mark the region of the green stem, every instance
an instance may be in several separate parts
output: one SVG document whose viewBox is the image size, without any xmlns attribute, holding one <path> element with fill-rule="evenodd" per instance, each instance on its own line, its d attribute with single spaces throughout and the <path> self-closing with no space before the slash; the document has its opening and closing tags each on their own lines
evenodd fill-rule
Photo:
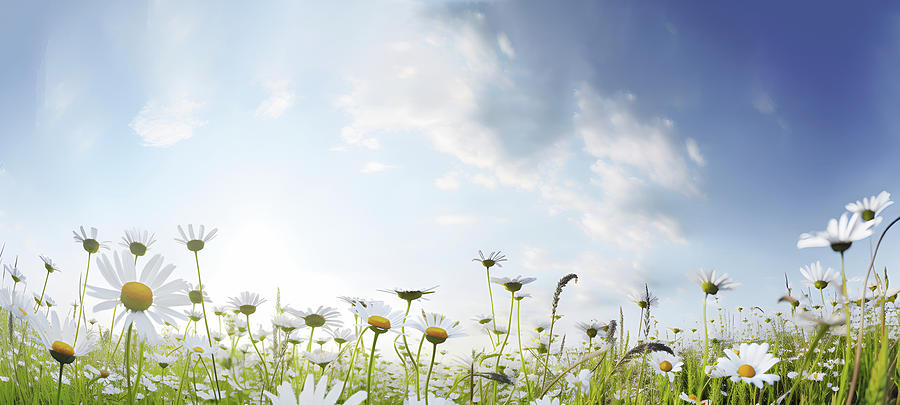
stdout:
<svg viewBox="0 0 900 405">
<path fill-rule="evenodd" d="M 88 257 L 86 270 L 82 288 L 80 296 L 79 307 L 79 313 L 76 325 L 76 333 L 73 342 L 74 345 L 77 341 L 79 334 L 84 305 L 84 298 L 86 289 L 86 285 L 88 278 L 90 267 L 91 257 L 92 253 L 88 252 Z"/>
<path fill-rule="evenodd" d="M 372 404 L 373 393 L 372 390 L 372 382 L 374 367 L 375 354 L 375 350 L 378 338 L 382 334 L 373 329 L 375 333 L 373 340 L 369 362 L 367 382 L 367 397 L 366 404 Z"/>
<path fill-rule="evenodd" d="M 521 335 L 520 318 L 520 314 L 521 300 L 517 304 L 516 312 L 517 332 L 517 337 L 521 362 L 521 367 L 523 372 L 525 376 L 526 386 L 529 393 L 529 398 L 532 398 L 533 396 L 530 383 L 528 376 L 528 371 L 526 365 L 524 354 L 522 346 Z"/>
<path fill-rule="evenodd" d="M 133 326 L 133 323 L 131 323 L 127 332 L 125 344 L 125 353 L 124 357 L 125 365 L 126 382 L 127 388 L 128 402 L 133 405 L 134 402 L 134 398 L 132 394 L 132 386 L 130 376 L 130 354 L 131 338 Z"/>
<path fill-rule="evenodd" d="M 515 293 L 511 291 L 511 301 L 510 306 L 508 323 L 507 332 L 500 349 L 499 354 L 496 361 L 495 369 L 499 372 L 499 363 L 503 352 L 507 344 L 510 333 L 512 320 L 512 315 L 515 303 Z"/>
<path fill-rule="evenodd" d="M 208 340 L 208 344 L 212 347 L 212 342 L 208 324 L 207 315 L 205 308 L 205 303 L 201 278 L 200 271 L 198 252 L 194 250 L 195 256 L 195 261 L 197 270 L 198 284 L 198 288 L 200 292 L 200 298 L 206 332 Z M 212 368 L 216 386 L 216 400 L 220 399 L 221 395 L 219 385 L 219 381 L 217 375 L 215 357 L 213 353 L 212 358 Z M 248 331 L 250 327 L 248 317 Z M 137 256 L 134 261 L 137 262 Z"/>
<path fill-rule="evenodd" d="M 490 269 L 488 266 L 486 269 L 487 278 L 487 282 L 489 290 L 489 294 L 491 305 L 491 309 L 493 330 L 496 330 L 496 319 L 494 307 L 494 303 L 492 295 L 492 289 L 490 275 Z M 493 336 L 489 333 L 490 342 L 491 340 L 492 347 L 497 347 L 493 340 Z M 499 342 L 499 335 L 498 337 L 498 344 Z"/>
<path fill-rule="evenodd" d="M 50 272 L 48 271 L 45 277 L 45 281 L 44 281 L 41 294 L 37 304 L 36 303 L 35 311 L 37 312 L 39 307 L 40 307 L 43 302 L 43 298 L 45 294 L 45 290 L 48 282 Z"/>
<path fill-rule="evenodd" d="M 265 382 L 268 382 L 269 375 L 265 359 L 259 350 L 252 336 L 251 328 L 250 324 L 249 315 L 246 315 L 247 323 L 248 327 L 247 328 L 248 334 L 252 344 L 259 357 L 259 358 L 264 370 Z M 267 387 L 263 383 L 262 391 L 265 391 Z"/>
<path fill-rule="evenodd" d="M 63 371 L 64 364 L 60 363 L 59 375 L 58 380 L 58 389 L 57 393 L 56 404 L 60 404 L 61 394 L 61 383 Z"/>
<path fill-rule="evenodd" d="M 436 352 L 437 343 L 433 343 L 433 350 L 432 354 L 431 361 L 426 379 L 425 386 L 425 404 L 428 405 L 428 400 L 429 394 L 428 390 L 433 367 L 435 362 Z"/>
</svg>

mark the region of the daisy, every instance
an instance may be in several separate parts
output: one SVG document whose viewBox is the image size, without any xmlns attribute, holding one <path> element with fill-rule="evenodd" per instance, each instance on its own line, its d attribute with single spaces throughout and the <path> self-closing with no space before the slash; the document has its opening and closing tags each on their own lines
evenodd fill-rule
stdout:
<svg viewBox="0 0 900 405">
<path fill-rule="evenodd" d="M 328 378 L 320 378 L 317 385 L 313 378 L 307 378 L 303 390 L 298 397 L 289 381 L 284 382 L 277 390 L 280 393 L 277 396 L 268 392 L 265 393 L 274 405 L 297 405 L 299 400 L 299 404 L 326 405 L 335 405 L 339 399 L 344 383 L 336 379 L 330 392 L 327 386 Z M 358 391 L 344 401 L 343 405 L 360 405 L 367 397 L 366 391 Z"/>
<path fill-rule="evenodd" d="M 208 233 L 205 232 L 205 225 L 199 225 L 199 233 L 195 234 L 193 224 L 188 224 L 188 234 L 185 233 L 181 225 L 178 225 L 177 228 L 182 238 L 176 238 L 175 240 L 184 245 L 192 252 L 197 252 L 201 250 L 205 247 L 205 243 L 213 239 L 217 233 L 217 228 L 215 228 Z"/>
<path fill-rule="evenodd" d="M 121 246 L 129 249 L 132 254 L 136 257 L 144 256 L 151 245 L 156 242 L 155 234 L 152 234 L 147 231 L 140 231 L 136 229 L 129 230 L 131 231 L 126 230 L 125 235 L 120 243 Z"/>
<path fill-rule="evenodd" d="M 27 319 L 36 314 L 33 304 L 28 301 L 24 293 L 16 293 L 7 288 L 3 288 L 0 292 L 0 306 L 7 311 L 14 317 L 18 319 Z"/>
<path fill-rule="evenodd" d="M 516 292 L 520 290 L 522 286 L 530 283 L 537 279 L 533 277 L 524 277 L 519 275 L 511 278 L 507 277 L 492 277 L 491 281 L 497 284 L 503 285 L 508 291 L 512 292 Z"/>
<path fill-rule="evenodd" d="M 41 255 L 39 256 L 42 261 L 43 261 L 45 269 L 49 273 L 57 272 L 61 271 L 57 265 L 50 258 L 46 256 Z"/>
<path fill-rule="evenodd" d="M 254 293 L 245 291 L 239 294 L 238 296 L 229 298 L 229 304 L 232 309 L 248 316 L 256 312 L 258 306 L 266 302 L 266 299 L 261 297 L 258 293 Z"/>
<path fill-rule="evenodd" d="M 185 338 L 183 343 L 183 347 L 187 352 L 189 356 L 194 356 L 210 358 L 214 355 L 214 350 L 208 343 L 209 339 L 194 335 L 192 335 Z"/>
<path fill-rule="evenodd" d="M 289 344 L 296 345 L 302 343 L 307 339 L 301 331 L 298 329 L 289 333 L 285 339 Z"/>
<path fill-rule="evenodd" d="M 145 264 L 140 276 L 137 276 L 134 262 L 126 258 L 128 254 L 123 252 L 121 256 L 114 251 L 112 263 L 105 254 L 97 262 L 97 266 L 104 278 L 112 289 L 90 285 L 87 287 L 91 295 L 102 300 L 94 308 L 95 312 L 112 309 L 121 303 L 126 310 L 128 315 L 116 319 L 116 324 L 123 319 L 128 324 L 133 324 L 139 335 L 152 342 L 159 341 L 159 336 L 153 324 L 176 323 L 181 315 L 170 307 L 187 305 L 183 295 L 178 293 L 184 288 L 185 281 L 178 279 L 166 282 L 176 267 L 171 264 L 163 266 L 163 256 L 156 254 Z"/>
<path fill-rule="evenodd" d="M 393 311 L 391 307 L 380 301 L 370 301 L 367 306 L 357 305 L 350 309 L 361 321 L 361 326 L 368 327 L 377 334 L 384 333 L 390 331 L 396 331 L 404 322 L 404 314 L 399 311 Z"/>
<path fill-rule="evenodd" d="M 679 395 L 679 398 L 686 402 L 688 402 L 692 404 L 703 405 L 707 405 L 711 404 L 710 400 L 699 400 L 696 395 L 692 394 L 687 394 L 683 392 Z"/>
<path fill-rule="evenodd" d="M 201 291 L 200 286 L 192 283 L 188 283 L 185 288 L 185 292 L 190 300 L 192 304 L 201 304 L 201 297 L 204 302 L 213 302 L 209 296 L 208 292 L 208 286 Z"/>
<path fill-rule="evenodd" d="M 298 328 L 301 328 L 305 326 L 305 323 L 291 315 L 285 313 L 281 313 L 274 316 L 271 323 L 286 333 L 289 333 Z"/>
<path fill-rule="evenodd" d="M 880 223 L 882 219 L 879 215 L 883 209 L 893 204 L 890 198 L 891 194 L 886 191 L 883 191 L 876 196 L 865 198 L 861 201 L 858 200 L 854 203 L 848 203 L 845 207 L 847 211 L 859 215 L 862 220 L 867 222 L 874 221 L 876 225 Z"/>
<path fill-rule="evenodd" d="M 482 325 L 489 323 L 494 319 L 491 315 L 479 314 L 471 318 L 474 321 Z"/>
<path fill-rule="evenodd" d="M 607 325 L 591 320 L 593 321 L 587 322 L 577 322 L 576 325 L 577 328 L 586 334 L 589 339 L 592 339 L 596 337 L 599 331 L 603 329 Z"/>
<path fill-rule="evenodd" d="M 804 285 L 812 286 L 820 290 L 825 289 L 828 285 L 833 283 L 838 284 L 841 282 L 841 277 L 836 271 L 830 268 L 823 272 L 822 267 L 819 261 L 817 261 L 801 268 L 801 272 L 805 279 Z"/>
<path fill-rule="evenodd" d="M 5 273 L 9 274 L 12 279 L 16 284 L 20 282 L 25 282 L 26 276 L 14 266 L 4 265 L 4 269 Z"/>
<path fill-rule="evenodd" d="M 351 342 L 357 338 L 353 330 L 346 328 L 342 329 L 328 328 L 326 330 L 333 339 L 338 345 L 339 347 L 345 343 Z"/>
<path fill-rule="evenodd" d="M 296 310 L 292 308 L 286 307 L 284 311 L 291 313 L 304 320 L 305 325 L 313 328 L 324 327 L 339 327 L 343 325 L 343 323 L 340 319 L 340 313 L 336 308 L 330 307 L 320 306 L 316 309 L 309 308 L 305 311 L 301 310 Z"/>
<path fill-rule="evenodd" d="M 49 320 L 41 316 L 35 316 L 31 318 L 34 322 L 34 327 L 41 341 L 52 357 L 61 364 L 70 364 L 78 357 L 84 356 L 96 348 L 93 341 L 90 338 L 86 339 L 82 339 L 76 343 L 74 340 L 76 327 L 72 320 L 68 320 L 61 322 L 56 312 L 53 312 Z"/>
<path fill-rule="evenodd" d="M 156 361 L 159 366 L 164 369 L 166 368 L 180 359 L 180 357 L 176 355 L 172 354 L 169 355 L 153 353 L 149 353 L 149 357 L 155 361 Z"/>
<path fill-rule="evenodd" d="M 634 294 L 636 293 L 629 293 L 627 296 L 630 300 L 640 307 L 640 308 L 645 309 L 648 307 L 655 307 L 658 302 L 658 298 L 650 293 L 646 291 L 645 292 Z"/>
<path fill-rule="evenodd" d="M 742 343 L 737 350 L 725 350 L 726 357 L 718 358 L 716 367 L 719 371 L 719 375 L 728 376 L 734 382 L 742 382 L 751 383 L 761 389 L 765 383 L 771 384 L 780 380 L 780 376 L 773 374 L 764 374 L 780 360 L 771 355 L 768 351 L 769 347 L 768 343 L 757 344 L 755 343 L 750 344 Z"/>
<path fill-rule="evenodd" d="M 410 302 L 421 299 L 428 299 L 423 296 L 434 293 L 438 285 L 424 289 L 418 290 L 405 290 L 397 288 L 390 290 L 379 290 L 379 291 L 396 294 L 400 298 L 408 302 Z"/>
<path fill-rule="evenodd" d="M 204 317 L 203 316 L 202 312 L 195 309 L 190 309 L 192 310 L 187 310 L 183 311 L 184 313 L 191 321 L 196 322 L 202 319 Z"/>
<path fill-rule="evenodd" d="M 109 250 L 109 243 L 111 242 L 105 241 L 101 242 L 97 240 L 98 231 L 97 228 L 91 227 L 90 230 L 90 238 L 82 225 L 80 228 L 80 234 L 73 230 L 74 240 L 77 242 L 81 243 L 85 251 L 91 254 L 97 253 L 101 248 Z"/>
<path fill-rule="evenodd" d="M 833 218 L 829 220 L 825 231 L 816 232 L 815 234 L 809 233 L 805 233 L 801 235 L 797 243 L 797 248 L 818 247 L 830 246 L 833 251 L 842 253 L 850 247 L 852 242 L 863 239 L 870 236 L 873 233 L 871 228 L 875 225 L 875 221 L 860 221 L 860 214 L 854 214 L 848 218 L 848 213 L 843 213 L 839 220 Z"/>
<path fill-rule="evenodd" d="M 675 374 L 682 369 L 683 362 L 679 361 L 674 355 L 664 351 L 656 351 L 649 354 L 648 359 L 654 372 L 668 377 L 670 383 L 674 382 Z"/>
<path fill-rule="evenodd" d="M 304 357 L 312 363 L 317 365 L 324 369 L 326 366 L 337 358 L 337 353 L 329 352 L 324 351 L 320 349 L 318 349 L 311 352 L 307 352 L 305 351 L 302 353 Z"/>
<path fill-rule="evenodd" d="M 507 260 L 506 256 L 499 251 L 490 253 L 486 259 L 481 249 L 478 251 L 480 257 L 472 259 L 473 261 L 477 261 L 481 263 L 487 270 L 494 266 L 503 267 L 501 263 L 502 262 Z"/>
<path fill-rule="evenodd" d="M 425 314 L 423 313 L 421 317 L 417 317 L 410 322 L 408 326 L 423 333 L 426 340 L 434 344 L 440 344 L 444 342 L 448 339 L 465 336 L 467 335 L 459 322 L 450 320 L 442 315 L 434 313 Z"/>
<path fill-rule="evenodd" d="M 692 280 L 700 286 L 703 292 L 709 295 L 716 295 L 721 290 L 731 290 L 740 284 L 729 278 L 727 273 L 717 276 L 715 268 L 709 272 L 702 269 L 700 269 L 693 275 Z"/>
</svg>

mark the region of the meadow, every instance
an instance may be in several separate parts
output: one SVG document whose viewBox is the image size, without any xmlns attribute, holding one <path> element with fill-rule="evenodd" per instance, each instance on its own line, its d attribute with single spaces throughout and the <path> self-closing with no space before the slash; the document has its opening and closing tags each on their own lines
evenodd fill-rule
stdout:
<svg viewBox="0 0 900 405">
<path fill-rule="evenodd" d="M 899 219 L 885 222 L 882 211 L 893 203 L 888 192 L 851 203 L 822 230 L 799 236 L 796 248 L 820 249 L 821 259 L 786 275 L 783 295 L 761 296 L 760 306 L 779 300 L 779 312 L 767 312 L 757 306 L 724 309 L 717 302 L 741 281 L 716 270 L 695 270 L 696 304 L 683 310 L 695 313 L 703 328 L 677 327 L 655 317 L 659 293 L 647 287 L 629 297 L 639 312 L 639 328 L 625 330 L 624 310 L 602 319 L 583 319 L 573 331 L 560 328 L 558 306 L 579 275 L 565 274 L 558 281 L 550 308 L 529 306 L 531 276 L 496 277 L 497 270 L 512 259 L 500 252 L 479 252 L 471 262 L 471 276 L 483 279 L 483 314 L 467 319 L 448 319 L 424 300 L 438 288 L 371 291 L 384 299 L 340 297 L 346 307 L 294 307 L 302 302 L 283 303 L 279 292 L 266 296 L 247 291 L 221 302 L 212 301 L 203 284 L 216 276 L 203 272 L 204 248 L 215 241 L 218 230 L 194 225 L 179 226 L 173 236 L 185 247 L 181 252 L 156 252 L 156 234 L 128 229 L 118 244 L 100 241 L 97 228 L 75 229 L 73 247 L 84 251 L 85 267 L 60 269 L 51 257 L 27 258 L 1 252 L 4 268 L 0 305 L 4 322 L 0 329 L 0 404 L 87 403 L 390 404 L 899 404 L 900 374 L 896 298 L 900 289 L 889 284 L 889 266 L 876 262 L 883 237 Z M 81 282 L 71 290 L 75 305 L 60 305 L 44 293 L 58 271 L 79 271 Z M 186 281 L 172 277 L 174 267 L 162 255 L 189 255 L 196 266 L 196 277 Z M 451 352 L 444 348 L 447 341 L 470 334 L 483 344 L 467 352 Z M 845 267 L 844 254 L 850 249 L 870 249 L 868 268 Z M 527 325 L 521 322 L 523 312 L 544 314 L 544 322 Z M 257 311 L 264 306 L 274 309 L 275 316 L 263 319 Z M 852 278 L 862 278 L 862 288 L 849 287 Z M 86 309 L 85 297 L 100 301 Z"/>
</svg>

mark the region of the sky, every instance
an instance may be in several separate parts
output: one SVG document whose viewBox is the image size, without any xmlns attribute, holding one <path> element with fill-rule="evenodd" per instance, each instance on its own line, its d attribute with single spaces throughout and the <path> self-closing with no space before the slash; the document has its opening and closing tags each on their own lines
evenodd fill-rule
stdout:
<svg viewBox="0 0 900 405">
<path fill-rule="evenodd" d="M 46 291 L 60 303 L 70 303 L 87 258 L 70 233 L 80 225 L 98 227 L 101 240 L 118 241 L 132 227 L 154 231 L 158 240 L 151 250 L 177 266 L 176 275 L 194 282 L 193 256 L 175 241 L 177 224 L 204 224 L 220 232 L 199 255 L 205 286 L 217 304 L 245 289 L 269 298 L 258 322 L 271 313 L 277 288 L 283 303 L 299 309 L 324 305 L 346 308 L 337 296 L 377 297 L 402 307 L 403 302 L 377 289 L 440 287 L 420 307 L 462 321 L 471 335 L 479 334 L 469 318 L 490 311 L 484 270 L 471 258 L 501 249 L 510 259 L 492 275 L 537 277 L 525 290 L 534 296 L 523 302 L 523 327 L 549 318 L 551 295 L 560 276 L 576 272 L 579 283 L 567 286 L 560 303 L 563 330 L 572 334 L 574 321 L 617 319 L 622 308 L 629 331 L 636 328 L 638 309 L 625 295 L 646 285 L 661 301 L 655 313 L 661 328 L 697 326 L 703 294 L 686 276 L 700 268 L 724 271 L 742 285 L 721 295 L 723 304 L 777 310 L 786 277 L 799 286 L 800 267 L 816 260 L 839 269 L 839 257 L 826 249 L 796 249 L 799 234 L 823 228 L 847 203 L 897 187 L 900 80 L 900 15 L 895 4 L 871 11 L 841 4 L 741 4 L 585 1 L 416 2 L 196 2 L 152 1 L 140 3 L 5 3 L 0 24 L 0 241 L 7 243 L 2 263 L 18 262 L 31 290 L 40 289 L 44 274 L 38 254 L 50 255 L 64 270 L 52 276 Z M 870 255 L 864 241 L 846 255 L 849 277 L 862 277 Z M 496 287 L 498 318 L 506 319 L 508 295 Z M 899 256 L 887 248 L 877 263 L 889 267 Z M 103 285 L 99 274 L 92 273 L 87 283 Z M 893 206 L 884 212 L 888 220 L 899 214 Z M 889 233 L 884 244 L 900 243 Z"/>
</svg>

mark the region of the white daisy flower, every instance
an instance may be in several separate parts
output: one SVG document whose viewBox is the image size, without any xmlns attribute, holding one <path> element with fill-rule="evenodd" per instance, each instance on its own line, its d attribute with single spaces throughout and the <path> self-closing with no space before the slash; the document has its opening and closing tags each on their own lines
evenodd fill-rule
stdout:
<svg viewBox="0 0 900 405">
<path fill-rule="evenodd" d="M 686 402 L 688 402 L 692 404 L 703 405 L 709 405 L 711 404 L 710 400 L 699 400 L 696 395 L 692 394 L 687 394 L 683 392 L 679 395 L 679 398 Z"/>
<path fill-rule="evenodd" d="M 479 314 L 475 316 L 470 319 L 482 325 L 489 323 L 494 319 L 491 315 L 483 314 Z"/>
<path fill-rule="evenodd" d="M 360 325 L 371 329 L 378 334 L 390 331 L 396 332 L 404 324 L 404 313 L 400 311 L 393 311 L 391 307 L 380 301 L 371 301 L 365 306 L 358 304 L 354 306 L 351 310 L 361 321 Z"/>
<path fill-rule="evenodd" d="M 13 316 L 18 319 L 27 319 L 36 314 L 33 303 L 29 302 L 23 292 L 15 293 L 8 288 L 0 289 L 0 306 L 7 311 Z"/>
<path fill-rule="evenodd" d="M 627 298 L 633 302 L 641 308 L 655 307 L 658 302 L 658 298 L 646 290 L 638 293 L 631 293 L 627 294 Z"/>
<path fill-rule="evenodd" d="M 491 282 L 502 285 L 510 292 L 516 292 L 520 290 L 522 286 L 530 283 L 537 279 L 533 277 L 526 277 L 520 275 L 513 277 L 491 277 Z"/>
<path fill-rule="evenodd" d="M 780 376 L 773 374 L 764 374 L 780 360 L 771 355 L 768 351 L 769 347 L 768 343 L 757 344 L 755 343 L 748 344 L 742 343 L 737 350 L 725 350 L 726 357 L 718 358 L 716 367 L 724 376 L 728 376 L 733 381 L 751 383 L 761 389 L 765 383 L 771 384 L 780 380 Z"/>
<path fill-rule="evenodd" d="M 465 336 L 467 336 L 463 328 L 458 321 L 453 321 L 439 314 L 434 313 L 424 314 L 420 317 L 416 317 L 412 319 L 408 326 L 421 332 L 425 335 L 425 339 L 434 344 L 439 344 L 444 342 L 448 339 Z"/>
<path fill-rule="evenodd" d="M 42 255 L 39 256 L 42 261 L 43 261 L 45 270 L 50 273 L 56 272 L 60 272 L 61 271 L 56 263 L 53 262 L 49 257 Z"/>
<path fill-rule="evenodd" d="M 34 327 L 41 341 L 55 360 L 62 364 L 70 364 L 78 357 L 84 356 L 96 348 L 94 343 L 89 335 L 85 338 L 75 342 L 76 326 L 71 319 L 61 323 L 56 312 L 53 312 L 49 320 L 41 316 L 34 316 L 30 318 L 34 323 Z"/>
<path fill-rule="evenodd" d="M 149 357 L 153 360 L 156 361 L 159 366 L 164 369 L 178 361 L 180 358 L 180 356 L 172 354 L 167 355 L 165 354 L 149 353 Z"/>
<path fill-rule="evenodd" d="M 351 329 L 347 328 L 339 329 L 341 328 L 328 328 L 326 330 L 328 334 L 332 336 L 333 340 L 340 346 L 346 343 L 354 341 L 356 338 L 355 332 Z"/>
<path fill-rule="evenodd" d="M 818 247 L 824 247 L 829 246 L 834 252 L 842 252 L 848 249 L 854 241 L 860 240 L 869 237 L 873 232 L 871 228 L 875 225 L 875 221 L 861 221 L 860 214 L 854 214 L 848 217 L 848 213 L 843 213 L 839 219 L 830 219 L 828 223 L 825 231 L 816 232 L 815 234 L 809 233 L 805 233 L 801 235 L 797 243 L 797 248 Z"/>
<path fill-rule="evenodd" d="M 285 339 L 289 344 L 296 345 L 305 342 L 307 339 L 304 332 L 298 329 L 296 329 L 288 334 Z"/>
<path fill-rule="evenodd" d="M 4 269 L 5 273 L 9 274 L 12 279 L 14 283 L 25 282 L 26 276 L 14 266 L 4 265 Z"/>
<path fill-rule="evenodd" d="M 316 309 L 308 308 L 306 311 L 298 310 L 288 307 L 285 308 L 285 311 L 291 313 L 304 320 L 306 326 L 317 328 L 322 327 L 339 327 L 343 325 L 343 323 L 340 319 L 340 313 L 336 308 L 330 307 L 320 306 Z"/>
<path fill-rule="evenodd" d="M 311 352 L 303 351 L 303 356 L 312 363 L 317 365 L 323 368 L 336 359 L 338 354 L 333 352 L 329 352 L 318 349 Z"/>
<path fill-rule="evenodd" d="M 717 275 L 717 271 L 714 269 L 708 272 L 701 268 L 692 276 L 692 280 L 699 285 L 704 293 L 711 295 L 716 295 L 721 289 L 722 291 L 731 290 L 740 284 L 735 282 L 727 274 Z"/>
<path fill-rule="evenodd" d="M 258 306 L 266 302 L 266 299 L 262 298 L 259 294 L 246 291 L 239 293 L 238 296 L 229 298 L 229 306 L 234 310 L 248 316 L 256 312 Z"/>
<path fill-rule="evenodd" d="M 480 257 L 472 259 L 473 261 L 477 261 L 481 263 L 488 271 L 492 267 L 496 265 L 498 267 L 503 267 L 501 262 L 507 261 L 506 256 L 499 251 L 491 252 L 486 258 L 483 253 L 480 249 L 478 252 L 479 256 Z"/>
<path fill-rule="evenodd" d="M 208 293 L 208 285 L 204 285 L 201 294 L 201 290 L 199 284 L 188 283 L 185 288 L 185 292 L 192 304 L 201 304 L 201 296 L 204 302 L 212 302 L 212 301 Z"/>
<path fill-rule="evenodd" d="M 595 338 L 598 334 L 606 325 L 593 320 L 589 322 L 577 322 L 575 326 L 581 331 L 590 339 Z"/>
<path fill-rule="evenodd" d="M 890 200 L 891 195 L 887 191 L 883 191 L 876 196 L 871 196 L 860 201 L 858 200 L 854 203 L 849 203 L 845 206 L 846 210 L 854 214 L 858 214 L 863 221 L 872 222 L 877 226 L 882 221 L 882 217 L 879 216 L 882 210 L 894 203 Z"/>
<path fill-rule="evenodd" d="M 841 277 L 838 272 L 831 268 L 827 268 L 827 270 L 823 272 L 822 267 L 819 261 L 817 261 L 801 268 L 801 273 L 805 279 L 804 284 L 810 286 L 814 287 L 820 290 L 825 288 L 831 284 L 841 284 Z"/>
<path fill-rule="evenodd" d="M 667 377 L 671 384 L 674 380 L 675 374 L 682 370 L 683 362 L 679 361 L 674 355 L 664 351 L 657 351 L 650 353 L 647 357 L 652 369 L 655 373 L 663 375 Z"/>
<path fill-rule="evenodd" d="M 400 298 L 404 300 L 409 302 L 421 299 L 423 300 L 427 300 L 426 295 L 434 293 L 437 287 L 439 286 L 435 285 L 435 286 L 423 289 L 415 290 L 401 289 L 397 288 L 389 290 L 379 290 L 379 291 L 396 294 Z"/>
<path fill-rule="evenodd" d="M 194 356 L 210 358 L 214 355 L 214 350 L 208 343 L 209 339 L 196 335 L 192 335 L 185 338 L 182 344 L 183 347 L 190 356 Z"/>
<path fill-rule="evenodd" d="M 286 333 L 289 333 L 296 329 L 301 328 L 306 326 L 304 321 L 286 313 L 281 313 L 274 316 L 271 323 Z"/>
<path fill-rule="evenodd" d="M 583 369 L 576 375 L 570 374 L 566 375 L 565 380 L 570 384 L 577 388 L 576 389 L 580 390 L 582 394 L 586 394 L 590 391 L 591 373 L 589 369 Z"/>
<path fill-rule="evenodd" d="M 180 293 L 184 288 L 185 282 L 179 279 L 166 282 L 176 267 L 172 264 L 163 266 L 163 257 L 157 253 L 144 266 L 139 278 L 138 278 L 133 260 L 127 259 L 128 254 L 123 252 L 121 256 L 114 251 L 112 263 L 105 254 L 97 262 L 97 266 L 104 278 L 112 289 L 88 285 L 89 294 L 101 300 L 94 308 L 95 312 L 111 309 L 122 303 L 128 315 L 116 318 L 116 323 L 123 321 L 127 324 L 134 323 L 135 330 L 148 341 L 155 342 L 160 339 L 154 324 L 175 323 L 182 316 L 170 307 L 189 304 Z"/>
<path fill-rule="evenodd" d="M 217 228 L 212 229 L 209 233 L 205 233 L 205 225 L 199 225 L 199 232 L 195 235 L 193 224 L 188 224 L 188 233 L 185 233 L 181 225 L 178 225 L 177 228 L 182 238 L 176 238 L 175 240 L 184 245 L 192 252 L 197 252 L 203 249 L 206 243 L 214 238 L 217 234 Z"/>
<path fill-rule="evenodd" d="M 343 387 L 343 382 L 335 379 L 330 392 L 327 386 L 328 378 L 321 378 L 317 385 L 313 378 L 307 378 L 302 392 L 298 396 L 294 393 L 292 385 L 289 381 L 283 383 L 277 390 L 279 394 L 277 396 L 265 391 L 265 395 L 272 401 L 273 405 L 297 405 L 299 403 L 305 405 L 336 405 Z M 360 405 L 367 397 L 366 391 L 358 391 L 352 395 L 343 402 L 344 405 Z"/>
<path fill-rule="evenodd" d="M 98 232 L 97 228 L 91 227 L 90 230 L 90 237 L 85 231 L 84 226 L 79 227 L 80 233 L 73 231 L 74 239 L 77 242 L 81 243 L 84 250 L 92 254 L 97 253 L 101 248 L 109 250 L 109 241 L 98 241 L 97 238 Z"/>
<path fill-rule="evenodd" d="M 135 229 L 130 230 L 126 230 L 125 235 L 120 243 L 120 245 L 130 250 L 133 255 L 139 257 L 144 256 L 149 248 L 156 242 L 155 235 L 150 233 L 146 230 L 142 231 Z"/>
</svg>

